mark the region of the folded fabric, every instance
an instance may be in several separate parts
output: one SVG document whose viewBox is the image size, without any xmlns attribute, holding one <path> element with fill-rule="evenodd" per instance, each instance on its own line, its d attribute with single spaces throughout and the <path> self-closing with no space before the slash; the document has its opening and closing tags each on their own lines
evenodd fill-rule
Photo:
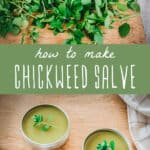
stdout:
<svg viewBox="0 0 150 150">
<path fill-rule="evenodd" d="M 137 150 L 150 150 L 150 95 L 136 95 L 132 94 L 130 95 L 126 95 L 122 94 L 124 95 L 120 95 L 121 97 L 128 106 L 127 108 L 128 110 L 128 120 L 130 133 L 134 141 L 137 148 Z"/>
<path fill-rule="evenodd" d="M 141 14 L 143 22 L 146 35 L 148 43 L 150 43 L 150 29 L 149 31 L 150 23 L 150 14 L 149 16 L 150 12 L 150 8 L 149 10 L 150 6 L 150 0 L 138 0 L 139 3 L 141 7 Z"/>
</svg>

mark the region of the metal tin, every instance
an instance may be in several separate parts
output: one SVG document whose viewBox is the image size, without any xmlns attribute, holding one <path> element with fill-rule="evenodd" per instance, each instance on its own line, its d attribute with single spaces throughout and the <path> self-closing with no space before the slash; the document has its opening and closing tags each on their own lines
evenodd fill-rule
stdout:
<svg viewBox="0 0 150 150">
<path fill-rule="evenodd" d="M 85 146 L 86 142 L 90 136 L 97 132 L 104 131 L 109 131 L 114 132 L 114 133 L 119 135 L 119 136 L 123 138 L 126 143 L 128 147 L 128 150 L 132 150 L 130 142 L 128 140 L 122 133 L 115 129 L 107 128 L 101 128 L 103 129 L 99 129 L 92 132 L 85 138 L 82 148 L 82 150 L 85 150 Z"/>
<path fill-rule="evenodd" d="M 70 131 L 70 121 L 67 113 L 61 108 L 55 105 L 45 104 L 41 105 L 38 105 L 31 108 L 23 115 L 21 122 L 21 133 L 24 139 L 27 143 L 31 145 L 31 147 L 35 148 L 39 150 L 54 150 L 59 148 L 65 144 L 69 137 Z M 56 108 L 63 112 L 67 119 L 68 125 L 68 127 L 65 133 L 61 138 L 56 141 L 52 143 L 46 144 L 41 144 L 31 140 L 24 132 L 22 126 L 22 122 L 26 114 L 33 109 L 37 107 L 41 107 L 39 106 L 51 106 Z"/>
</svg>

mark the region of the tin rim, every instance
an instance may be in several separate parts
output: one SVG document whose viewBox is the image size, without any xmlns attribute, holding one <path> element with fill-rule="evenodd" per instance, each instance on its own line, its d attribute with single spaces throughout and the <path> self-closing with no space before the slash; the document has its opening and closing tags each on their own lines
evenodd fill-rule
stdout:
<svg viewBox="0 0 150 150">
<path fill-rule="evenodd" d="M 93 131 L 88 134 L 88 137 L 87 135 L 82 146 L 82 150 L 85 150 L 85 145 L 89 137 L 95 133 L 103 131 L 109 131 L 113 132 L 118 135 L 122 138 L 123 138 L 123 139 L 127 145 L 128 146 L 128 150 L 131 150 L 131 145 L 129 141 L 126 137 L 126 136 L 116 129 L 112 128 L 100 128 L 102 129 L 98 129 Z"/>
</svg>

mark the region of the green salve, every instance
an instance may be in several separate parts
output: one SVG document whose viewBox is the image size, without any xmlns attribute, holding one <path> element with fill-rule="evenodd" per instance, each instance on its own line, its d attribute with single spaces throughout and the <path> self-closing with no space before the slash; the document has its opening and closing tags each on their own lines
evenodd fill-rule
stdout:
<svg viewBox="0 0 150 150">
<path fill-rule="evenodd" d="M 62 111 L 55 107 L 50 105 L 44 105 L 42 106 L 38 106 L 34 108 L 28 112 L 27 113 L 24 117 L 23 119 L 22 126 L 24 132 L 28 138 L 35 142 L 42 144 L 49 144 L 54 142 L 60 139 L 64 135 L 67 130 L 68 126 L 68 121 L 65 115 Z M 51 121 L 50 123 L 54 126 L 47 131 L 43 131 L 39 129 L 41 128 L 35 127 L 33 126 L 34 122 L 33 121 L 33 116 L 36 114 L 41 114 L 45 118 L 51 117 Z"/>
<path fill-rule="evenodd" d="M 97 145 L 102 143 L 105 139 L 108 143 L 109 142 L 113 140 L 115 143 L 115 150 L 129 150 L 128 146 L 124 139 L 119 135 L 116 133 L 112 131 L 107 131 L 103 130 L 105 131 L 98 131 L 89 136 L 85 143 L 84 150 L 97 150 Z"/>
</svg>

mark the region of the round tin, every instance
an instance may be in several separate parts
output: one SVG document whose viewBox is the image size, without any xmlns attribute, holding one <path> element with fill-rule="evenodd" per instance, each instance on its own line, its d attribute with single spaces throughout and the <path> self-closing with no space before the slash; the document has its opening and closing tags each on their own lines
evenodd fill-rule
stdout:
<svg viewBox="0 0 150 150">
<path fill-rule="evenodd" d="M 38 105 L 31 108 L 23 115 L 21 122 L 21 133 L 24 139 L 27 143 L 31 145 L 31 147 L 35 148 L 39 150 L 54 150 L 59 148 L 65 144 L 69 137 L 70 131 L 70 121 L 67 113 L 61 108 L 55 105 L 45 104 L 41 105 Z M 31 140 L 24 132 L 22 127 L 22 123 L 25 116 L 25 115 L 33 109 L 41 106 L 49 106 L 56 107 L 54 108 L 61 110 L 59 111 L 63 112 L 66 118 L 68 123 L 68 127 L 65 133 L 61 138 L 56 141 L 52 143 L 45 144 L 41 144 Z"/>
<path fill-rule="evenodd" d="M 98 132 L 105 131 L 110 131 L 118 135 L 122 138 L 123 138 L 123 139 L 127 145 L 128 146 L 128 150 L 132 150 L 130 142 L 128 140 L 122 133 L 115 129 L 107 128 L 101 128 L 103 129 L 98 129 L 92 132 L 85 138 L 82 148 L 82 150 L 85 150 L 85 145 L 89 137 L 94 134 Z"/>
</svg>

